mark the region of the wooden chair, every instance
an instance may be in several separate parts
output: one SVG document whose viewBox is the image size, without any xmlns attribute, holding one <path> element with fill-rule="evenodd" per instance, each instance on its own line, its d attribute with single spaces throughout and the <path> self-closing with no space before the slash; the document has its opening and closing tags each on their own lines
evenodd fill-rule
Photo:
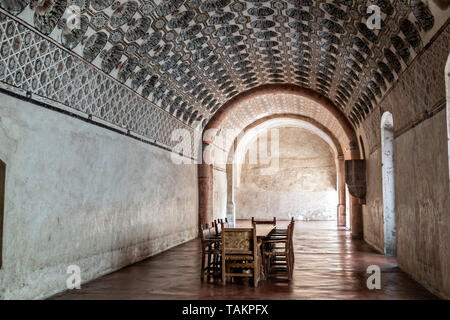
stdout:
<svg viewBox="0 0 450 320">
<path fill-rule="evenodd" d="M 258 220 L 253 217 L 251 219 L 252 226 L 254 224 L 271 224 L 276 225 L 276 217 L 273 217 L 273 220 Z"/>
<path fill-rule="evenodd" d="M 222 251 L 222 284 L 225 285 L 227 277 L 240 277 L 253 278 L 253 283 L 256 288 L 259 282 L 261 267 L 261 258 L 259 254 L 255 224 L 252 228 L 222 228 Z M 250 269 L 250 273 L 243 272 Z"/>
<path fill-rule="evenodd" d="M 216 234 L 217 237 L 221 237 L 221 232 L 223 223 L 220 218 L 215 224 L 215 228 Z"/>
<path fill-rule="evenodd" d="M 268 238 L 271 239 L 287 239 L 288 228 L 284 229 L 281 229 L 275 228 L 271 233 Z M 293 244 L 293 232 L 295 228 L 295 220 L 292 216 L 291 220 L 290 225 L 292 225 L 292 232 L 290 241 L 291 247 L 291 261 L 293 265 L 295 261 L 295 259 Z"/>
<path fill-rule="evenodd" d="M 287 236 L 287 230 L 289 229 L 285 228 L 287 229 L 281 228 L 276 228 L 272 231 L 271 235 L 274 236 L 278 235 L 283 236 Z M 291 219 L 290 223 L 295 223 L 295 221 L 294 217 L 291 217 Z"/>
<path fill-rule="evenodd" d="M 225 222 L 223 219 L 214 220 L 214 222 L 213 222 L 216 233 L 216 236 L 219 237 L 221 236 L 221 231 L 222 227 L 224 227 L 228 228 L 229 226 L 227 218 L 225 218 Z"/>
<path fill-rule="evenodd" d="M 205 228 L 201 227 L 201 241 L 202 253 L 201 260 L 201 278 L 202 282 L 206 273 L 208 280 L 210 276 L 215 276 L 221 272 L 221 265 L 220 261 L 221 253 L 221 248 L 220 243 L 221 239 L 215 236 L 215 231 L 213 227 L 209 228 L 207 223 Z"/>
<path fill-rule="evenodd" d="M 292 236 L 293 238 L 294 223 L 290 223 L 287 229 L 287 235 L 285 238 L 281 237 L 277 237 L 273 238 L 269 237 L 263 240 L 263 246 L 262 244 L 263 252 L 264 268 L 267 276 L 273 276 L 281 274 L 287 275 L 288 281 L 292 279 L 294 257 Z"/>
</svg>

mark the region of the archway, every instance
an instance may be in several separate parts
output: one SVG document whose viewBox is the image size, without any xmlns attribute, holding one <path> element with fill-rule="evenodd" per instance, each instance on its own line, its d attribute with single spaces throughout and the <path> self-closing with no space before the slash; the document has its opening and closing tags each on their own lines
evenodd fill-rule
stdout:
<svg viewBox="0 0 450 320">
<path fill-rule="evenodd" d="M 289 113 L 307 117 L 315 121 L 332 132 L 339 142 L 343 154 L 339 159 L 342 164 L 339 169 L 343 177 L 345 173 L 344 160 L 360 159 L 358 142 L 353 127 L 343 113 L 328 99 L 310 89 L 302 88 L 295 85 L 278 85 L 264 86 L 252 89 L 237 96 L 223 105 L 205 126 L 202 138 L 203 148 L 203 157 L 212 159 L 211 154 L 228 153 L 237 134 L 231 139 L 222 139 L 222 135 L 231 127 L 238 128 L 238 133 L 250 124 L 266 117 Z M 212 188 L 213 174 L 216 164 L 210 163 L 200 163 L 198 172 L 199 184 L 199 224 L 210 223 L 213 216 L 212 207 Z M 352 230 L 352 235 L 359 238 L 362 233 L 362 223 L 361 206 L 358 198 L 349 194 L 349 199 Z M 345 202 L 345 191 L 340 204 L 343 219 L 339 223 L 345 226 L 345 206 L 341 205 Z M 215 140 L 219 140 L 230 141 L 224 145 L 217 145 Z"/>
<path fill-rule="evenodd" d="M 312 139 L 319 139 L 326 148 L 331 150 L 332 155 L 333 175 L 334 184 L 333 188 L 337 195 L 331 201 L 336 204 L 333 209 L 333 220 L 337 221 L 339 226 L 345 219 L 345 185 L 343 168 L 344 166 L 342 149 L 340 144 L 336 138 L 329 130 L 313 120 L 302 116 L 291 114 L 282 114 L 280 115 L 268 116 L 253 123 L 243 130 L 241 134 L 237 136 L 229 152 L 227 164 L 227 216 L 229 221 L 234 221 L 235 217 L 235 188 L 239 187 L 241 173 L 241 169 L 245 164 L 245 159 L 248 149 L 261 133 L 269 132 L 272 133 L 273 129 L 277 130 L 276 134 L 288 128 L 298 128 L 310 132 Z M 288 208 L 289 219 L 292 217 L 297 218 L 301 217 L 310 219 L 304 215 L 295 214 L 294 211 L 301 212 L 301 205 L 294 209 Z M 325 187 L 319 183 L 314 189 L 314 192 L 308 192 L 313 196 L 310 200 L 319 194 L 319 189 Z M 272 152 L 276 152 L 271 141 L 267 147 L 263 152 L 265 157 L 268 148 L 272 157 Z M 276 161 L 276 170 L 280 164 L 282 170 L 293 170 L 284 164 Z M 289 192 L 285 193 L 283 201 L 289 202 L 288 195 L 293 190 L 284 190 Z M 283 212 L 278 212 L 277 219 L 284 219 Z M 297 186 L 299 190 L 303 188 L 293 181 L 291 187 Z M 323 192 L 322 196 L 329 197 L 332 192 Z M 273 166 L 272 161 L 269 168 L 263 168 L 260 170 L 265 171 Z M 283 145 L 278 155 L 282 158 Z M 275 170 L 274 175 L 283 174 Z M 290 162 L 295 161 L 291 154 Z M 292 204 L 296 202 L 295 199 L 291 199 Z M 315 171 L 309 168 L 310 174 Z M 298 170 L 294 170 L 298 174 L 302 174 Z M 298 197 L 305 193 L 299 192 Z M 280 138 L 279 143 L 284 142 Z M 327 219 L 331 219 L 329 213 Z M 277 142 L 276 146 L 280 146 Z"/>
<path fill-rule="evenodd" d="M 394 131 L 393 118 L 391 112 L 386 112 L 382 115 L 381 122 L 381 128 L 382 164 L 382 176 L 383 212 L 384 234 L 384 254 L 391 256 L 396 256 L 396 227 L 395 204 L 395 189 L 394 166 Z"/>
</svg>

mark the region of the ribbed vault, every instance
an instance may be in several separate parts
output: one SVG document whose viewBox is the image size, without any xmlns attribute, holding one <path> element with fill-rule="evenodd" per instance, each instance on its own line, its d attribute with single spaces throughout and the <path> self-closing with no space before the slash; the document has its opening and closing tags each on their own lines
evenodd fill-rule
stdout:
<svg viewBox="0 0 450 320">
<path fill-rule="evenodd" d="M 254 0 L 239 1 L 233 0 L 167 0 L 163 1 L 151 0 L 45 0 L 41 1 L 19 0 L 0 0 L 1 7 L 36 30 L 52 39 L 103 72 L 113 77 L 145 98 L 190 125 L 201 122 L 204 126 L 223 104 L 240 93 L 265 84 L 288 83 L 311 89 L 330 99 L 355 126 L 363 120 L 413 59 L 423 48 L 448 17 L 449 9 L 448 2 L 433 0 L 428 1 L 380 0 L 357 1 L 353 0 L 288 0 L 284 1 Z M 381 8 L 381 30 L 372 30 L 367 27 L 367 6 L 375 4 Z M 71 19 L 67 7 L 74 4 L 80 9 L 78 26 L 72 29 L 67 22 Z M 240 112 L 232 118 L 239 123 L 247 123 L 245 112 Z"/>
</svg>

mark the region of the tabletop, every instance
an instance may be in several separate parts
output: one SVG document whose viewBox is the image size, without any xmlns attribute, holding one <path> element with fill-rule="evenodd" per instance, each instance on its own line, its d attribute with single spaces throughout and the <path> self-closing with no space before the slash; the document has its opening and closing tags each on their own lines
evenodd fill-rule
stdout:
<svg viewBox="0 0 450 320">
<path fill-rule="evenodd" d="M 256 236 L 259 237 L 265 237 L 269 235 L 269 234 L 276 226 L 272 224 L 256 224 Z"/>
</svg>

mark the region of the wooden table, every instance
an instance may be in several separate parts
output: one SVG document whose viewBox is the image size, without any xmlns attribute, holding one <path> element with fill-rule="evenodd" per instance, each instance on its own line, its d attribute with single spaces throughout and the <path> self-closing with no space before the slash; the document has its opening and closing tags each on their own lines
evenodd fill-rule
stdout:
<svg viewBox="0 0 450 320">
<path fill-rule="evenodd" d="M 256 235 L 258 239 L 263 238 L 268 236 L 269 234 L 276 226 L 272 224 L 256 224 Z M 221 236 L 220 234 L 217 236 L 209 238 L 210 239 L 221 240 Z M 251 226 L 238 226 L 240 227 L 235 227 L 238 228 L 251 228 Z M 233 227 L 228 227 L 231 228 L 235 228 Z"/>
<path fill-rule="evenodd" d="M 256 235 L 258 238 L 262 238 L 268 236 L 269 234 L 276 226 L 272 224 L 256 224 Z"/>
</svg>

